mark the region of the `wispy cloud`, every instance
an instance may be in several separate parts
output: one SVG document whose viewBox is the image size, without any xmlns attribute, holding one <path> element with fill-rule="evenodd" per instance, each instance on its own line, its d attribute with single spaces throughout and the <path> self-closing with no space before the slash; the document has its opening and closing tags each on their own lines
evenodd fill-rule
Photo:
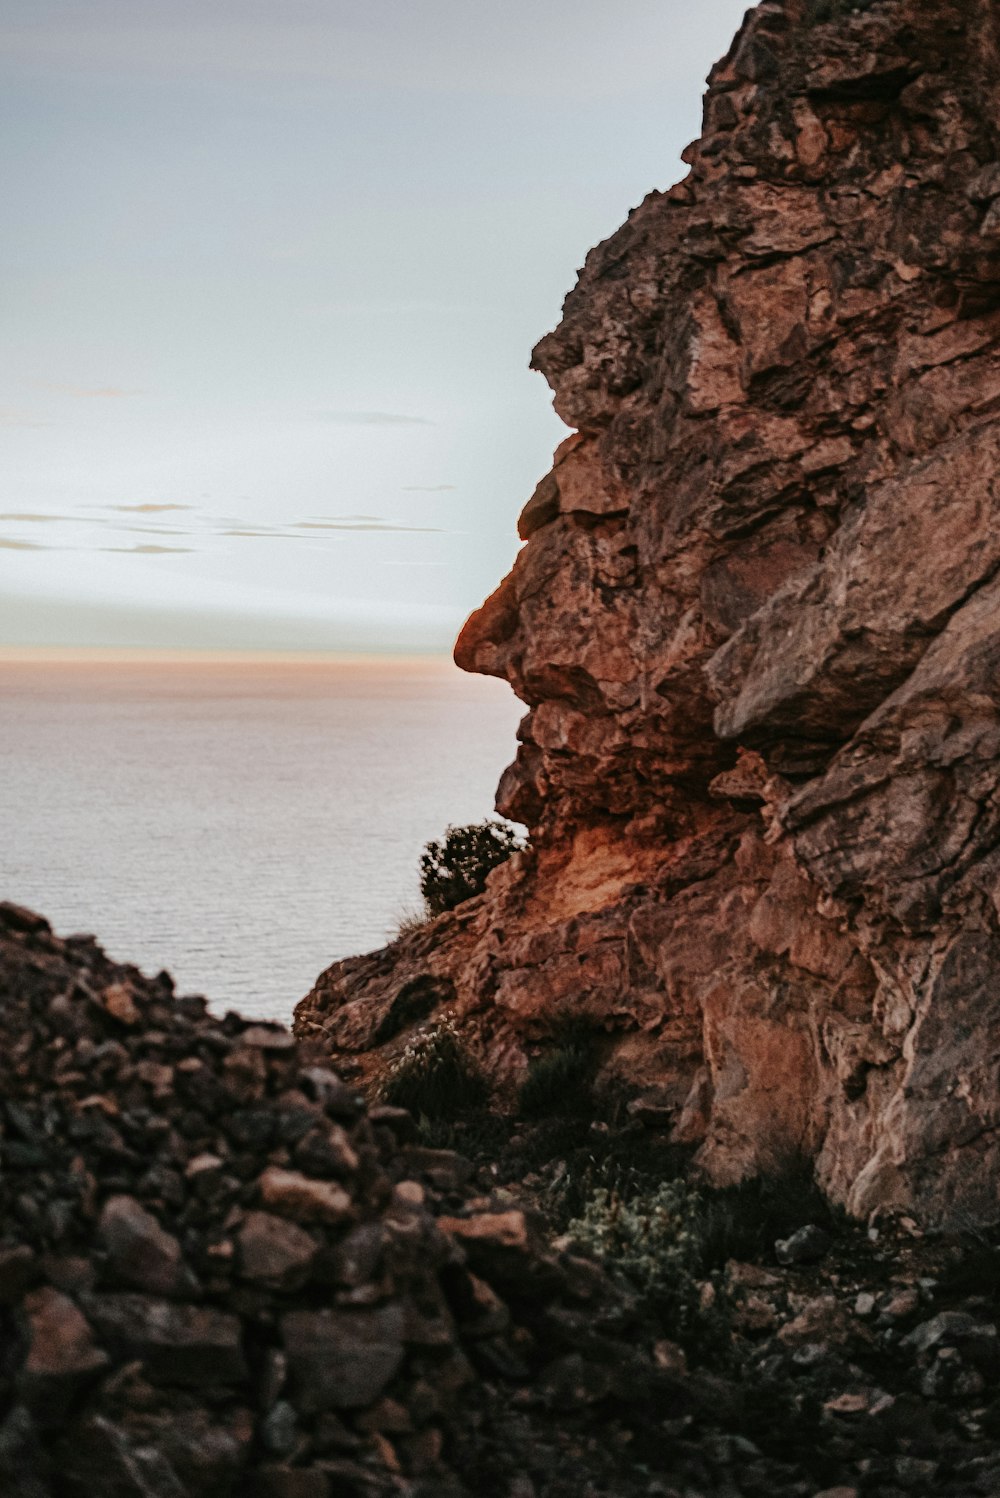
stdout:
<svg viewBox="0 0 1000 1498">
<path fill-rule="evenodd" d="M 19 551 L 26 551 L 50 549 L 38 543 L 7 538 L 0 538 L 0 549 Z"/>
<path fill-rule="evenodd" d="M 266 538 L 270 539 L 281 538 L 298 539 L 286 532 L 274 529 L 242 527 L 222 529 L 219 534 L 225 537 L 248 538 Z"/>
<path fill-rule="evenodd" d="M 0 513 L 0 522 L 16 522 L 47 523 L 69 519 L 69 517 L 45 513 L 23 512 Z"/>
<path fill-rule="evenodd" d="M 430 425 L 434 424 L 428 418 L 406 414 L 378 411 L 325 411 L 321 410 L 314 413 L 317 420 L 333 424 L 348 426 L 393 426 Z"/>
<path fill-rule="evenodd" d="M 300 530 L 340 531 L 414 532 L 439 533 L 439 528 L 403 525 L 387 522 L 376 517 L 350 517 L 344 519 L 295 522 L 294 528 Z"/>
<path fill-rule="evenodd" d="M 112 547 L 100 548 L 104 553 L 153 555 L 190 553 L 194 548 L 156 545 L 157 544 L 141 544 L 129 547 Z"/>
<path fill-rule="evenodd" d="M 140 534 L 148 534 L 172 536 L 189 536 L 193 533 L 189 529 L 171 526 L 159 526 L 149 525 L 145 526 L 129 525 L 122 525 L 115 522 L 105 522 L 117 530 Z"/>
<path fill-rule="evenodd" d="M 147 503 L 109 505 L 102 508 L 122 513 L 147 514 L 156 514 L 177 511 L 190 511 L 196 509 L 193 505 L 177 503 L 171 503 L 145 502 Z"/>
</svg>

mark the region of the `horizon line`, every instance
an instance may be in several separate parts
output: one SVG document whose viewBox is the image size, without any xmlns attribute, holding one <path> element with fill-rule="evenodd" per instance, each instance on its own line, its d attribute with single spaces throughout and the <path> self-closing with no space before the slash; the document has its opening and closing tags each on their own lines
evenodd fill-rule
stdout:
<svg viewBox="0 0 1000 1498">
<path fill-rule="evenodd" d="M 242 664 L 335 665 L 353 667 L 380 667 L 410 665 L 447 664 L 458 670 L 453 661 L 450 648 L 402 651 L 387 649 L 376 651 L 335 651 L 320 649 L 257 648 L 133 646 L 77 646 L 56 644 L 10 645 L 0 642 L 0 664 L 106 664 L 181 664 L 185 665 Z"/>
</svg>

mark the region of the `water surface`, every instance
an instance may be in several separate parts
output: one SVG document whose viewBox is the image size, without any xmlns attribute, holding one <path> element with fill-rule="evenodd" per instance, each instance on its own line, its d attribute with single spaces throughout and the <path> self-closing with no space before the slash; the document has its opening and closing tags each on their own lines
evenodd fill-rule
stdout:
<svg viewBox="0 0 1000 1498">
<path fill-rule="evenodd" d="M 450 824 L 477 821 L 491 813 L 496 782 L 515 751 L 514 730 L 522 709 L 504 683 L 465 676 L 445 661 L 135 657 L 119 659 L 0 659 L 0 896 L 41 910 L 60 933 L 94 931 L 111 955 L 154 972 L 168 966 L 183 991 L 206 993 L 216 1008 L 284 1019 L 330 960 L 381 945 L 404 910 L 419 906 L 417 864 L 423 844 Z"/>
</svg>

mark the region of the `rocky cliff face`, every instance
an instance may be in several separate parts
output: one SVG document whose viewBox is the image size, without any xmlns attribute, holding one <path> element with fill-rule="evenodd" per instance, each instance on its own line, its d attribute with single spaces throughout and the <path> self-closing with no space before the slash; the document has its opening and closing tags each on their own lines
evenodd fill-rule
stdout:
<svg viewBox="0 0 1000 1498">
<path fill-rule="evenodd" d="M 522 550 L 510 575 L 465 627 L 455 653 L 462 668 L 505 677 L 529 708 L 497 808 L 530 827 L 532 847 L 493 876 L 486 894 L 389 949 L 330 968 L 298 1010 L 297 1028 L 374 1065 L 435 1009 L 450 1008 L 504 1086 L 567 1014 L 588 1016 L 604 1037 L 604 1075 L 654 1093 L 715 1181 L 735 1180 L 794 1150 L 814 1155 L 823 1185 L 856 1214 L 896 1203 L 939 1219 L 996 1216 L 1000 1166 L 1000 27 L 993 0 L 883 0 L 825 20 L 818 0 L 765 0 L 710 77 L 702 138 L 685 153 L 690 175 L 670 191 L 652 193 L 587 261 L 558 326 L 534 351 L 570 434 L 521 516 Z"/>
</svg>

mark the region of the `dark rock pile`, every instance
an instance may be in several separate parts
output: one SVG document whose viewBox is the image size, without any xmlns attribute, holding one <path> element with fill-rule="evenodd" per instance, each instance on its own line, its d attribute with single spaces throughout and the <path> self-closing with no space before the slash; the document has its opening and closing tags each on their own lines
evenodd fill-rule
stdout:
<svg viewBox="0 0 1000 1498">
<path fill-rule="evenodd" d="M 112 963 L 90 937 L 57 938 L 40 916 L 0 904 L 0 1498 L 643 1498 L 905 1498 L 905 1494 L 990 1495 L 1000 1490 L 997 1265 L 992 1258 L 975 1293 L 942 1290 L 943 1243 L 845 1230 L 837 1242 L 804 1224 L 766 1264 L 733 1264 L 701 1288 L 707 1312 L 719 1314 L 714 1342 L 682 1351 L 640 1297 L 614 1285 L 597 1265 L 547 1240 L 535 1212 L 499 1164 L 423 1146 L 409 1114 L 364 1102 L 280 1027 L 209 1017 L 201 999 L 175 997 L 170 979 Z"/>
<path fill-rule="evenodd" d="M 196 1498 L 248 1491 L 271 1498 L 462 1492 L 442 1453 L 477 1362 L 507 1373 L 524 1369 L 524 1340 L 501 1297 L 467 1265 L 488 1262 L 493 1250 L 526 1281 L 526 1297 L 593 1297 L 596 1275 L 585 1271 L 574 1289 L 568 1269 L 535 1252 L 524 1214 L 480 1215 L 461 1223 L 470 1251 L 436 1224 L 434 1212 L 461 1209 L 465 1164 L 457 1155 L 414 1146 L 412 1120 L 397 1110 L 366 1110 L 355 1093 L 279 1027 L 210 1018 L 201 999 L 175 997 L 167 974 L 150 981 L 133 968 L 113 965 L 91 938 L 58 939 L 40 916 L 0 905 L 0 1092 L 3 1124 L 0 1184 L 0 1492 L 24 1498 L 85 1494 L 111 1498 Z"/>
</svg>

